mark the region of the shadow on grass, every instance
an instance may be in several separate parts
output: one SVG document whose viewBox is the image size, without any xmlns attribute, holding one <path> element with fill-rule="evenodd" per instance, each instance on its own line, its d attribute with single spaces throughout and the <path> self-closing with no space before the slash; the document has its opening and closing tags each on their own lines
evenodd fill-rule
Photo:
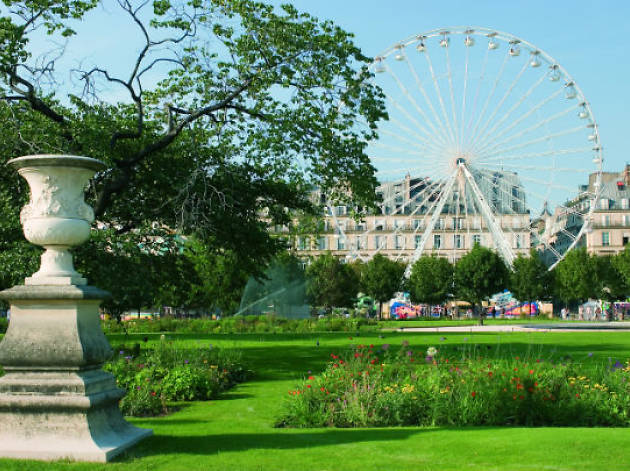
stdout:
<svg viewBox="0 0 630 471">
<path fill-rule="evenodd" d="M 318 432 L 309 431 L 301 432 L 294 429 L 285 429 L 270 433 L 235 433 L 179 436 L 163 435 L 157 435 L 147 439 L 127 454 L 122 456 L 118 461 L 129 461 L 133 459 L 160 454 L 181 453 L 196 455 L 213 455 L 226 452 L 238 452 L 256 449 L 306 449 L 314 447 L 363 442 L 379 442 L 397 440 L 407 440 L 410 436 L 422 433 L 432 429 L 390 429 L 323 429 Z"/>
</svg>

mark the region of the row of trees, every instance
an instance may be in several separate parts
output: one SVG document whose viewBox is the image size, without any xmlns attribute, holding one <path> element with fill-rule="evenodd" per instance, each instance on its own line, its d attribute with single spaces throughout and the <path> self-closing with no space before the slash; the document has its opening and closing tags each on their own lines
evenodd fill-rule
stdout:
<svg viewBox="0 0 630 471">
<path fill-rule="evenodd" d="M 572 250 L 554 270 L 549 271 L 535 250 L 528 256 L 520 256 L 515 259 L 512 269 L 508 268 L 501 257 L 494 251 L 476 244 L 472 250 L 453 265 L 447 259 L 435 256 L 423 256 L 414 263 L 409 280 L 402 278 L 406 266 L 378 254 L 367 263 L 357 262 L 345 264 L 329 254 L 317 258 L 307 269 L 307 292 L 312 302 L 321 306 L 351 306 L 357 291 L 363 291 L 381 303 L 391 299 L 396 291 L 409 291 L 413 303 L 440 304 L 451 298 L 466 301 L 474 307 L 494 294 L 509 289 L 520 301 L 549 300 L 556 299 L 568 304 L 584 301 L 590 298 L 611 301 L 625 299 L 630 291 L 630 248 L 613 257 L 609 256 L 604 257 L 589 255 L 584 248 Z"/>
</svg>

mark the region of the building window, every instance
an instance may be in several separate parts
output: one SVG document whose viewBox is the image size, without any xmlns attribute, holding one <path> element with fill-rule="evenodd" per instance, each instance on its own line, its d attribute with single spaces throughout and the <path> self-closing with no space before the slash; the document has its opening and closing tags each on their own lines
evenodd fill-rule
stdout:
<svg viewBox="0 0 630 471">
<path fill-rule="evenodd" d="M 610 226 L 610 215 L 602 215 L 602 225 L 606 227 Z"/>
<path fill-rule="evenodd" d="M 418 235 L 416 235 L 414 241 L 414 248 L 417 249 L 419 248 L 421 241 L 422 236 Z"/>
<path fill-rule="evenodd" d="M 339 237 L 337 240 L 337 249 L 340 250 L 345 250 L 346 244 L 346 242 L 345 237 Z"/>
<path fill-rule="evenodd" d="M 327 248 L 327 241 L 326 237 L 322 237 L 318 238 L 318 249 L 321 250 L 326 250 Z"/>
<path fill-rule="evenodd" d="M 515 229 L 517 229 L 521 227 L 521 223 L 520 218 L 514 218 L 512 222 L 512 227 Z"/>
<path fill-rule="evenodd" d="M 395 228 L 398 229 L 404 229 L 405 225 L 405 220 L 400 219 L 396 219 L 395 222 Z"/>
<path fill-rule="evenodd" d="M 462 224 L 463 218 L 453 218 L 453 229 L 455 230 L 462 229 Z"/>
<path fill-rule="evenodd" d="M 479 217 L 475 217 L 473 220 L 473 228 L 476 229 L 480 229 L 481 227 L 481 220 Z"/>
<path fill-rule="evenodd" d="M 621 208 L 624 209 L 629 209 L 629 202 L 628 198 L 622 198 L 621 201 Z"/>
<path fill-rule="evenodd" d="M 310 241 L 308 237 L 300 237 L 298 240 L 298 249 L 301 250 L 309 250 L 310 248 Z"/>
<path fill-rule="evenodd" d="M 445 225 L 444 224 L 444 220 L 445 219 L 441 218 L 437 220 L 435 225 L 435 229 L 444 229 Z"/>
<path fill-rule="evenodd" d="M 610 246 L 610 237 L 609 232 L 602 232 L 602 246 Z"/>
<path fill-rule="evenodd" d="M 404 249 L 405 247 L 405 236 L 398 235 L 395 239 L 395 248 L 398 249 Z"/>
<path fill-rule="evenodd" d="M 458 248 L 456 249 L 462 248 L 462 236 L 458 234 L 457 234 L 453 236 L 453 244 L 454 248 Z"/>
<path fill-rule="evenodd" d="M 626 233 L 624 233 L 622 238 L 622 242 L 623 246 L 626 246 L 630 241 L 630 234 Z"/>
<path fill-rule="evenodd" d="M 387 236 L 375 236 L 375 248 L 378 249 L 386 249 L 387 247 Z"/>
<path fill-rule="evenodd" d="M 434 234 L 433 241 L 433 247 L 434 249 L 438 249 L 441 248 L 441 235 L 437 234 Z"/>
<path fill-rule="evenodd" d="M 601 198 L 599 202 L 600 209 L 609 209 L 609 200 L 606 198 Z"/>
<path fill-rule="evenodd" d="M 481 245 L 481 235 L 479 234 L 474 234 L 472 237 L 473 246 L 475 244 L 477 244 Z"/>
<path fill-rule="evenodd" d="M 419 219 L 414 219 L 413 222 L 413 227 L 414 229 L 418 229 L 423 227 L 423 220 Z"/>
<path fill-rule="evenodd" d="M 363 236 L 356 236 L 355 240 L 356 244 L 356 248 L 359 250 L 361 250 L 365 249 L 365 240 Z"/>
<path fill-rule="evenodd" d="M 625 226 L 629 226 L 630 224 L 630 215 L 624 215 L 623 218 L 623 225 Z"/>
<path fill-rule="evenodd" d="M 519 249 L 522 248 L 522 238 L 521 234 L 515 234 L 515 248 Z"/>
<path fill-rule="evenodd" d="M 376 220 L 375 223 L 375 230 L 380 231 L 384 230 L 385 228 L 385 221 L 383 220 Z"/>
</svg>

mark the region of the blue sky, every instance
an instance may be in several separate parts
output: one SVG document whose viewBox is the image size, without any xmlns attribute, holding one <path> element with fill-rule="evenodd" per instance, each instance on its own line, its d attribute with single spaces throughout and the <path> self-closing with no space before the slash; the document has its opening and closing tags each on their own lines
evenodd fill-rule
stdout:
<svg viewBox="0 0 630 471">
<path fill-rule="evenodd" d="M 367 55 L 375 56 L 399 41 L 413 35 L 437 28 L 461 25 L 486 27 L 508 32 L 532 43 L 556 59 L 577 82 L 591 105 L 593 113 L 599 125 L 601 140 L 604 147 L 604 170 L 617 171 L 630 159 L 627 149 L 628 117 L 630 102 L 630 56 L 628 52 L 630 36 L 630 2 L 618 0 L 598 1 L 529 1 L 449 0 L 445 1 L 409 0 L 384 1 L 368 0 L 293 0 L 295 6 L 322 19 L 331 19 L 345 29 L 355 34 L 356 42 Z"/>
<path fill-rule="evenodd" d="M 532 43 L 556 59 L 577 82 L 591 105 L 594 116 L 599 126 L 601 141 L 604 148 L 604 170 L 620 170 L 630 158 L 626 149 L 626 139 L 630 101 L 630 87 L 627 83 L 630 72 L 630 62 L 627 51 L 630 32 L 627 22 L 630 12 L 630 2 L 619 0 L 528 1 L 452 0 L 443 1 L 411 0 L 380 1 L 372 0 L 292 0 L 296 7 L 322 19 L 330 19 L 355 35 L 356 44 L 369 56 L 375 56 L 401 40 L 426 31 L 449 26 L 466 25 L 491 28 L 510 33 Z M 105 2 L 106 7 L 101 6 L 89 15 L 87 24 L 78 26 L 80 40 L 73 40 L 65 54 L 66 67 L 103 63 L 127 70 L 126 62 L 132 61 L 134 52 L 128 49 L 126 34 L 118 34 L 129 32 L 127 21 L 120 22 L 121 13 L 115 2 Z M 118 92 L 112 90 L 109 97 L 116 97 Z M 281 1 L 269 0 L 276 4 Z"/>
</svg>

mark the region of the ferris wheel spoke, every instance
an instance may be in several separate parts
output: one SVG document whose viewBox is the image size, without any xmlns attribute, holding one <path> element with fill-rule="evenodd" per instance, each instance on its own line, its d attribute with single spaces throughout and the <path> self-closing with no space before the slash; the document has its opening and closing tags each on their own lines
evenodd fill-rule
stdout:
<svg viewBox="0 0 630 471">
<path fill-rule="evenodd" d="M 444 48 L 446 57 L 447 67 L 447 74 L 449 86 L 452 119 L 455 141 L 457 149 L 461 149 L 461 138 L 459 135 L 459 127 L 457 117 L 456 107 L 454 94 L 453 77 L 451 66 L 450 56 L 448 47 Z"/>
<path fill-rule="evenodd" d="M 409 60 L 405 60 L 409 69 L 423 97 L 433 116 L 438 127 L 436 129 L 431 119 L 423 113 L 421 114 L 435 134 L 440 136 L 443 143 L 449 142 L 449 137 L 446 131 L 447 127 L 436 111 L 419 77 L 415 66 Z"/>
<path fill-rule="evenodd" d="M 485 53 L 484 57 L 483 66 L 482 64 L 480 75 L 477 81 L 477 86 L 474 99 L 472 111 L 466 127 L 466 135 L 467 140 L 471 135 L 472 137 L 471 131 L 476 111 L 482 83 L 484 83 L 486 70 L 490 49 L 488 48 Z"/>
<path fill-rule="evenodd" d="M 393 132 L 388 129 L 381 129 L 380 132 L 384 135 L 391 137 L 401 142 L 409 145 L 421 151 L 425 151 L 425 147 L 419 144 L 415 141 L 406 137 L 406 136 Z"/>
<path fill-rule="evenodd" d="M 400 159 L 402 158 L 394 158 L 392 159 L 388 158 L 387 161 L 396 162 L 412 162 L 417 161 L 417 157 L 422 157 L 427 154 L 419 151 L 412 151 L 408 149 L 401 147 L 385 144 L 379 141 L 374 141 L 369 144 L 380 149 L 386 150 L 398 153 L 403 153 L 408 155 L 415 156 L 414 158 Z M 371 156 L 371 160 L 377 160 L 377 159 Z"/>
<path fill-rule="evenodd" d="M 570 167 L 548 167 L 528 165 L 523 165 L 508 164 L 504 165 L 501 165 L 502 168 L 507 169 L 513 169 L 544 172 L 556 172 L 558 171 L 570 173 L 582 173 L 587 174 L 592 173 L 592 170 L 582 168 Z M 483 162 L 475 162 L 475 166 L 485 167 L 490 168 L 496 169 L 497 168 L 496 164 L 490 164 Z"/>
<path fill-rule="evenodd" d="M 463 149 L 464 143 L 464 132 L 465 116 L 467 93 L 468 80 L 469 68 L 469 61 L 470 49 L 468 46 L 466 49 L 466 54 L 464 70 L 464 74 L 463 89 L 461 110 L 460 119 L 460 124 L 459 137 L 460 139 L 458 143 L 459 149 Z"/>
<path fill-rule="evenodd" d="M 504 135 L 509 132 L 517 126 L 522 122 L 530 117 L 534 113 L 538 111 L 556 98 L 563 92 L 559 89 L 542 100 L 535 105 L 528 111 L 515 120 L 495 137 L 495 140 L 497 140 Z"/>
<path fill-rule="evenodd" d="M 550 134 L 522 143 L 518 145 L 499 150 L 485 154 L 485 157 L 491 157 L 505 153 L 515 150 L 521 149 L 553 139 L 559 137 L 570 135 L 578 132 L 587 129 L 587 127 L 583 125 L 575 127 Z"/>
<path fill-rule="evenodd" d="M 498 141 L 500 136 L 497 135 L 494 140 L 478 150 L 478 154 L 484 154 L 515 140 L 543 127 L 545 127 L 550 123 L 565 116 L 579 107 L 575 105 L 552 115 L 542 120 L 531 126 L 509 136 L 502 141 Z M 587 124 L 584 128 L 588 126 Z"/>
<path fill-rule="evenodd" d="M 520 80 L 522 76 L 527 69 L 529 64 L 525 62 L 524 66 L 523 66 L 510 85 L 488 118 L 483 126 L 480 130 L 479 133 L 474 136 L 473 137 L 471 145 L 474 147 L 476 143 L 483 138 L 488 127 L 493 121 L 495 117 Z"/>
<path fill-rule="evenodd" d="M 527 196 L 534 196 L 539 199 L 543 203 L 548 200 L 552 188 L 547 186 L 547 193 L 544 195 L 535 191 L 530 188 L 527 192 Z M 492 172 L 488 171 L 488 170 L 475 167 L 475 171 L 477 172 L 480 177 L 492 185 L 495 183 L 492 180 Z M 527 207 L 525 199 L 519 198 L 518 196 L 514 197 L 508 192 L 504 189 L 499 186 L 500 191 L 506 195 L 506 196 L 511 197 L 516 200 L 520 203 Z"/>
<path fill-rule="evenodd" d="M 505 133 L 494 134 L 498 131 L 499 127 L 509 119 L 516 109 L 518 109 L 533 92 L 545 81 L 546 75 L 542 75 L 520 98 L 502 117 L 490 130 L 480 137 L 479 141 L 482 143 L 486 140 L 488 136 L 494 136 L 495 141 L 501 137 Z M 485 145 L 481 144 L 481 149 L 483 149 Z"/>
<path fill-rule="evenodd" d="M 490 93 L 486 98 L 485 102 L 474 127 L 469 137 L 473 140 L 476 135 L 477 130 L 483 118 L 491 100 L 492 99 L 504 72 L 508 59 L 510 56 L 506 53 L 504 60 L 494 82 L 493 86 Z"/>
<path fill-rule="evenodd" d="M 497 162 L 511 161 L 516 160 L 521 161 L 535 158 L 553 156 L 587 153 L 593 150 L 591 146 L 585 146 L 576 148 L 556 150 L 551 150 L 539 152 L 519 154 L 508 154 L 504 156 L 502 155 L 497 157 L 485 159 L 480 161 L 476 160 L 474 161 L 474 165 L 491 164 L 500 166 Z"/>
<path fill-rule="evenodd" d="M 434 203 L 432 206 L 433 210 L 431 217 L 427 226 L 424 231 L 418 246 L 415 248 L 414 253 L 405 272 L 405 277 L 409 278 L 411 271 L 411 267 L 418 259 L 424 250 L 424 247 L 430 235 L 433 231 L 436 223 L 441 213 L 444 206 L 450 197 L 458 171 L 454 171 L 446 183 L 443 191 L 438 199 Z"/>
<path fill-rule="evenodd" d="M 473 176 L 465 165 L 459 166 L 469 183 L 476 201 L 492 235 L 494 243 L 497 249 L 502 255 L 507 264 L 511 266 L 515 257 L 510 245 L 506 240 L 502 231 L 499 223 L 497 222 L 492 210 L 488 205 L 485 198 L 476 183 Z"/>
<path fill-rule="evenodd" d="M 452 127 L 452 124 L 449 119 L 446 110 L 440 87 L 438 82 L 428 50 L 424 54 L 427 61 L 434 86 L 435 91 L 437 95 L 442 113 L 443 117 L 450 135 L 450 144 L 454 147 L 456 143 L 455 134 Z"/>
<path fill-rule="evenodd" d="M 435 142 L 422 136 L 418 134 L 398 120 L 396 118 L 390 117 L 390 121 L 398 126 L 399 129 L 407 133 L 407 134 L 424 143 L 427 148 L 430 148 L 439 152 L 441 149 Z"/>
<path fill-rule="evenodd" d="M 399 102 L 389 95 L 387 95 L 387 99 L 410 121 L 427 137 L 440 140 L 440 137 L 429 131 L 412 116 Z M 387 69 L 403 93 L 412 104 L 416 111 L 423 115 L 424 113 L 410 93 L 402 83 L 394 72 L 388 67 Z"/>
</svg>

